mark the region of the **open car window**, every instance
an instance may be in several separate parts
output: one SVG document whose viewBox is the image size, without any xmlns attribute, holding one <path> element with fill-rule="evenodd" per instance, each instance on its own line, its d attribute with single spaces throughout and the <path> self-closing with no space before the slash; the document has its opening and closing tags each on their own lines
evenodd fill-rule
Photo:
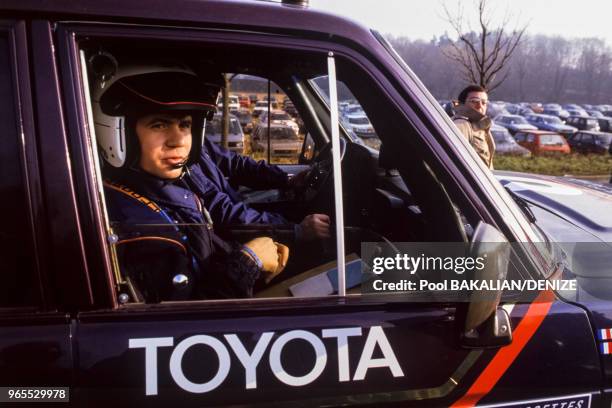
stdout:
<svg viewBox="0 0 612 408">
<path fill-rule="evenodd" d="M 88 38 L 81 46 L 88 62 L 102 49 L 120 64 L 155 64 L 148 52 L 153 49 L 164 57 L 162 62 L 172 61 L 191 68 L 197 75 L 220 75 L 231 79 L 229 106 L 223 106 L 222 91 L 215 99 L 217 112 L 202 123 L 193 118 L 193 126 L 203 126 L 202 156 L 186 176 L 175 180 L 155 181 L 145 188 L 117 175 L 125 170 L 142 177 L 142 164 L 137 160 L 119 169 L 106 156 L 116 153 L 99 149 L 103 185 L 100 190 L 105 199 L 111 244 L 110 250 L 116 287 L 127 303 L 255 297 L 297 297 L 334 295 L 338 292 L 335 236 L 316 240 L 300 238 L 299 230 L 303 220 L 311 214 L 324 214 L 334 226 L 334 199 L 330 146 L 331 130 L 327 68 L 327 50 L 296 50 L 282 46 L 265 48 L 233 43 L 178 44 L 172 40 L 167 42 L 139 40 L 121 41 Z M 364 69 L 343 56 L 337 60 L 339 73 L 337 81 L 341 129 L 345 243 L 347 262 L 352 266 L 348 294 L 360 294 L 362 267 L 362 242 L 468 242 L 477 220 L 450 197 L 449 190 L 436 176 L 425 158 L 420 136 Z M 237 249 L 259 236 L 266 236 L 289 247 L 289 260 L 284 271 L 273 279 L 254 278 L 246 291 L 218 290 L 217 285 L 227 284 L 223 275 L 244 252 Z M 199 250 L 218 244 L 221 258 L 213 260 L 223 276 L 206 277 L 208 261 L 198 258 Z M 297 174 L 301 171 L 308 173 L 305 185 L 295 190 L 271 174 Z M 95 113 L 95 68 L 89 63 L 88 72 Z M 126 148 L 138 141 L 127 127 L 122 129 Z M 200 242 L 199 233 L 213 231 L 219 242 Z M 152 190 L 150 185 L 162 185 L 170 194 Z M 256 212 L 236 217 L 245 207 Z M 238 61 L 229 57 L 233 52 L 246 57 Z M 313 157 L 310 163 L 301 162 L 300 156 Z M 273 160 L 284 156 L 291 159 L 286 161 Z M 226 119 L 227 135 L 223 134 Z"/>
</svg>

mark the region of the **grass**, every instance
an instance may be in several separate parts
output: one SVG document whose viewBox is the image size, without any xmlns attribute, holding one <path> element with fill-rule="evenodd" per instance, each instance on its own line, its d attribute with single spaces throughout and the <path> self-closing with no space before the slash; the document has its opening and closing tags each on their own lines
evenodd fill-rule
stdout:
<svg viewBox="0 0 612 408">
<path fill-rule="evenodd" d="M 526 158 L 522 157 L 495 155 L 494 160 L 494 166 L 496 170 L 505 170 L 551 175 L 598 176 L 609 176 L 612 169 L 612 156 L 608 154 L 606 155 L 589 155 L 571 154 L 562 156 L 535 156 Z"/>
</svg>

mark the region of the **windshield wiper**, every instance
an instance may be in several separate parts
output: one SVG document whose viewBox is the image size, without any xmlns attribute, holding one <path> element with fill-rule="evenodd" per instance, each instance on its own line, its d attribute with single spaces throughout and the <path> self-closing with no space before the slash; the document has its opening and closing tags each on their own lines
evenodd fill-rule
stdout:
<svg viewBox="0 0 612 408">
<path fill-rule="evenodd" d="M 530 223 L 535 223 L 536 219 L 535 215 L 530 208 L 528 202 L 521 197 L 515 192 L 507 186 L 503 186 L 506 190 L 512 197 L 517 204 L 521 209 L 528 219 Z"/>
</svg>

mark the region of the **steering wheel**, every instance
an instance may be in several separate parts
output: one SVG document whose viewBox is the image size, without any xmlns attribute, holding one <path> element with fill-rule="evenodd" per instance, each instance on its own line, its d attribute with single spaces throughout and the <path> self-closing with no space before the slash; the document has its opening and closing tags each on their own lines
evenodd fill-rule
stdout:
<svg viewBox="0 0 612 408">
<path fill-rule="evenodd" d="M 315 193 L 319 191 L 326 183 L 332 173 L 333 169 L 332 142 L 329 142 L 324 146 L 316 157 L 315 157 L 310 169 L 306 175 L 304 181 L 304 186 L 306 190 L 314 190 Z M 342 138 L 339 139 L 340 153 L 340 161 L 343 160 L 346 150 L 346 141 Z"/>
</svg>

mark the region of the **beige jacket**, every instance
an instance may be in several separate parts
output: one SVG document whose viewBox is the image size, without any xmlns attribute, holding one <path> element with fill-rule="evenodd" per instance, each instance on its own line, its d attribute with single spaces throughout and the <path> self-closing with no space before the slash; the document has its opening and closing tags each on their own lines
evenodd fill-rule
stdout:
<svg viewBox="0 0 612 408">
<path fill-rule="evenodd" d="M 493 169 L 493 159 L 495 151 L 495 144 L 490 130 L 491 124 L 490 118 L 464 105 L 462 105 L 455 109 L 456 114 L 452 119 L 455 124 L 473 147 L 484 162 L 490 169 Z"/>
</svg>

